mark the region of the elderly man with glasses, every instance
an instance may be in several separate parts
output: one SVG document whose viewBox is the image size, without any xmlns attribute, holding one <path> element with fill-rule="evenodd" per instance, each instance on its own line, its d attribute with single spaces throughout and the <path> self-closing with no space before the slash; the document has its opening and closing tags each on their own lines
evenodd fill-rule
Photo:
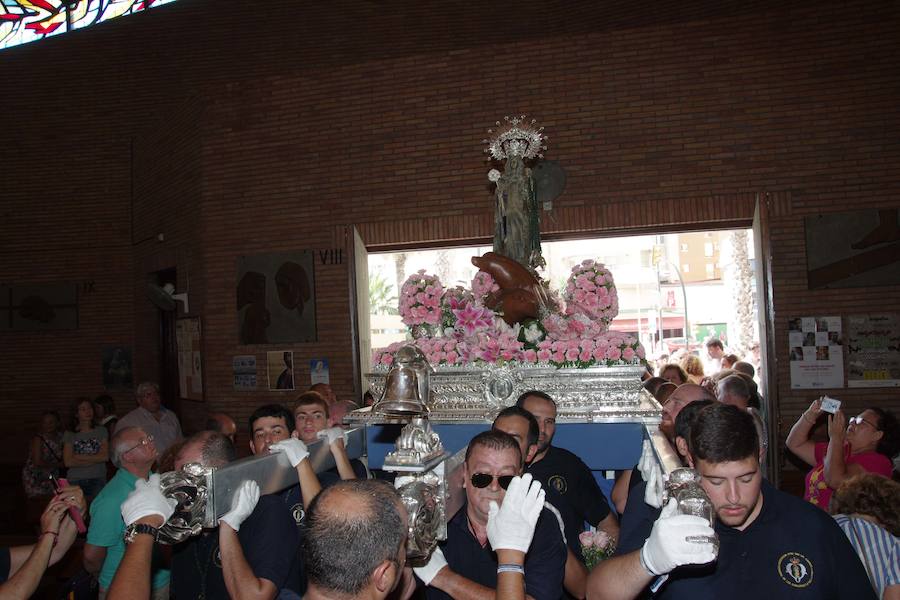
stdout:
<svg viewBox="0 0 900 600">
<path fill-rule="evenodd" d="M 135 487 L 137 479 L 148 479 L 152 466 L 158 455 L 154 437 L 138 427 L 125 427 L 118 430 L 111 439 L 112 462 L 118 469 L 117 473 L 106 485 L 90 505 L 91 521 L 84 550 L 84 565 L 86 570 L 98 577 L 100 585 L 100 600 L 104 599 L 125 551 L 124 535 L 125 527 L 120 508 L 128 495 Z M 169 598 L 169 570 L 155 567 L 152 572 L 152 598 Z"/>
<path fill-rule="evenodd" d="M 426 565 L 414 569 L 417 576 L 427 587 L 428 600 L 451 598 L 459 600 L 478 600 L 494 597 L 498 574 L 510 570 L 523 573 L 527 595 L 535 600 L 558 600 L 562 595 L 567 550 L 556 517 L 545 508 L 538 519 L 532 539 L 527 543 L 524 564 L 500 564 L 488 540 L 488 517 L 492 503 L 501 504 L 513 478 L 522 474 L 523 462 L 520 447 L 515 438 L 504 432 L 494 430 L 478 434 L 468 445 L 465 463 L 465 481 L 466 503 L 448 523 L 447 538 L 434 552 Z"/>
</svg>

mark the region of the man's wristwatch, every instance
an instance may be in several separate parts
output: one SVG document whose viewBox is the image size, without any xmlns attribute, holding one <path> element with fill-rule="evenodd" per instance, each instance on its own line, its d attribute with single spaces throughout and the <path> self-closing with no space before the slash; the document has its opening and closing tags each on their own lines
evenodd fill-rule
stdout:
<svg viewBox="0 0 900 600">
<path fill-rule="evenodd" d="M 134 523 L 126 527 L 124 534 L 124 541 L 127 545 L 133 542 L 138 534 L 144 534 L 151 535 L 154 541 L 157 541 L 159 533 L 159 529 L 148 524 L 142 524 Z"/>
</svg>

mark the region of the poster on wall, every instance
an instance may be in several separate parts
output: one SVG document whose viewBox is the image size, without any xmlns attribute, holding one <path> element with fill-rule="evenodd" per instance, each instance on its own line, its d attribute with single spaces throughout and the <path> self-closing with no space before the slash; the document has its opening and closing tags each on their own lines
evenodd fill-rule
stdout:
<svg viewBox="0 0 900 600">
<path fill-rule="evenodd" d="M 330 384 L 329 369 L 329 364 L 327 358 L 319 358 L 310 360 L 310 375 L 311 385 L 322 384 Z"/>
<path fill-rule="evenodd" d="M 848 387 L 885 387 L 900 386 L 900 314 L 881 314 L 879 315 L 852 315 L 848 317 Z"/>
<path fill-rule="evenodd" d="M 807 276 L 809 289 L 863 287 L 894 285 L 900 283 L 900 211 L 896 208 L 881 209 L 862 209 L 846 212 L 808 216 L 804 219 L 806 238 Z"/>
<path fill-rule="evenodd" d="M 841 316 L 829 316 L 827 317 L 799 317 L 789 319 L 788 328 L 789 332 L 791 389 L 839 388 L 844 387 L 843 356 L 843 342 Z"/>
<path fill-rule="evenodd" d="M 256 355 L 241 355 L 233 357 L 232 365 L 233 375 L 233 389 L 236 391 L 255 391 L 257 387 L 257 377 L 256 373 L 257 367 Z"/>
<path fill-rule="evenodd" d="M 309 250 L 286 253 L 244 256 L 238 257 L 236 295 L 239 339 L 241 344 L 269 344 L 276 343 L 309 342 L 316 340 L 316 315 L 313 252 Z"/>
<path fill-rule="evenodd" d="M 132 352 L 130 347 L 122 346 L 111 346 L 102 348 L 102 373 L 103 385 L 106 390 L 129 389 L 133 387 L 132 359 Z"/>
<path fill-rule="evenodd" d="M 295 389 L 294 382 L 293 355 L 293 351 L 271 351 L 267 353 L 267 368 L 268 384 L 269 390 L 278 391 L 290 391 Z"/>
<path fill-rule="evenodd" d="M 176 342 L 178 358 L 179 393 L 181 398 L 196 400 L 203 400 L 201 342 L 201 332 L 200 319 L 196 317 L 176 319 Z"/>
</svg>

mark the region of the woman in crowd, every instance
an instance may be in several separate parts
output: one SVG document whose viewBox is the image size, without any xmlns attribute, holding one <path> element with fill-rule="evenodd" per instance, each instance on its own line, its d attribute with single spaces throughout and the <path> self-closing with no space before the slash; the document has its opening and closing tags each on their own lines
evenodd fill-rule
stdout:
<svg viewBox="0 0 900 600">
<path fill-rule="evenodd" d="M 102 488 L 106 481 L 106 462 L 108 458 L 108 436 L 106 428 L 95 423 L 94 403 L 89 398 L 81 398 L 76 401 L 73 423 L 73 430 L 65 432 L 63 453 L 65 465 L 68 469 L 68 479 L 71 484 L 80 486 L 87 498 L 92 499 Z"/>
<path fill-rule="evenodd" d="M 831 513 L 850 541 L 864 565 L 878 597 L 884 600 L 900 600 L 900 511 L 900 483 L 869 473 L 864 473 L 846 479 L 836 490 L 831 501 Z"/>
<path fill-rule="evenodd" d="M 700 384 L 704 377 L 703 363 L 699 357 L 688 353 L 681 361 L 681 366 L 687 376 L 690 383 Z"/>
<path fill-rule="evenodd" d="M 50 476 L 59 477 L 63 459 L 62 436 L 60 429 L 61 424 L 59 415 L 54 411 L 46 411 L 42 414 L 40 432 L 31 439 L 29 455 L 24 466 L 22 476 L 26 497 L 30 499 L 41 498 L 41 508 L 45 503 L 47 498 L 53 496 L 56 492 Z"/>
<path fill-rule="evenodd" d="M 722 357 L 721 366 L 722 369 L 733 369 L 735 364 L 739 361 L 739 357 L 734 354 L 727 354 Z"/>
<path fill-rule="evenodd" d="M 891 477 L 892 465 L 891 458 L 897 453 L 900 437 L 896 416 L 879 408 L 869 408 L 849 420 L 849 426 L 846 425 L 846 418 L 841 410 L 837 410 L 833 416 L 828 416 L 829 442 L 816 443 L 810 439 L 810 434 L 822 412 L 822 397 L 812 403 L 796 422 L 787 437 L 786 445 L 793 453 L 814 468 L 807 474 L 804 498 L 827 511 L 832 493 L 846 478 L 866 472 L 870 472 L 887 477 Z"/>
<path fill-rule="evenodd" d="M 688 382 L 688 376 L 682 368 L 677 364 L 673 363 L 664 364 L 660 369 L 659 374 L 660 377 L 677 386 Z"/>
</svg>

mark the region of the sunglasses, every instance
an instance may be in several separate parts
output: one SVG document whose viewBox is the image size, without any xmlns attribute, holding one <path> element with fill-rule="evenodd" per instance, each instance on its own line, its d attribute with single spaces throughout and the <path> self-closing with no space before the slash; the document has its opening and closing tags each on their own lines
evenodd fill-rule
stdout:
<svg viewBox="0 0 900 600">
<path fill-rule="evenodd" d="M 867 420 L 860 415 L 858 416 L 852 417 L 848 420 L 850 424 L 860 425 L 863 423 L 870 425 L 876 432 L 881 430 L 872 422 Z"/>
<path fill-rule="evenodd" d="M 492 482 L 496 478 L 501 488 L 505 490 L 508 488 L 515 475 L 506 475 L 496 476 L 484 473 L 476 473 L 471 476 L 471 482 L 474 487 L 480 489 L 488 487 Z"/>
</svg>

